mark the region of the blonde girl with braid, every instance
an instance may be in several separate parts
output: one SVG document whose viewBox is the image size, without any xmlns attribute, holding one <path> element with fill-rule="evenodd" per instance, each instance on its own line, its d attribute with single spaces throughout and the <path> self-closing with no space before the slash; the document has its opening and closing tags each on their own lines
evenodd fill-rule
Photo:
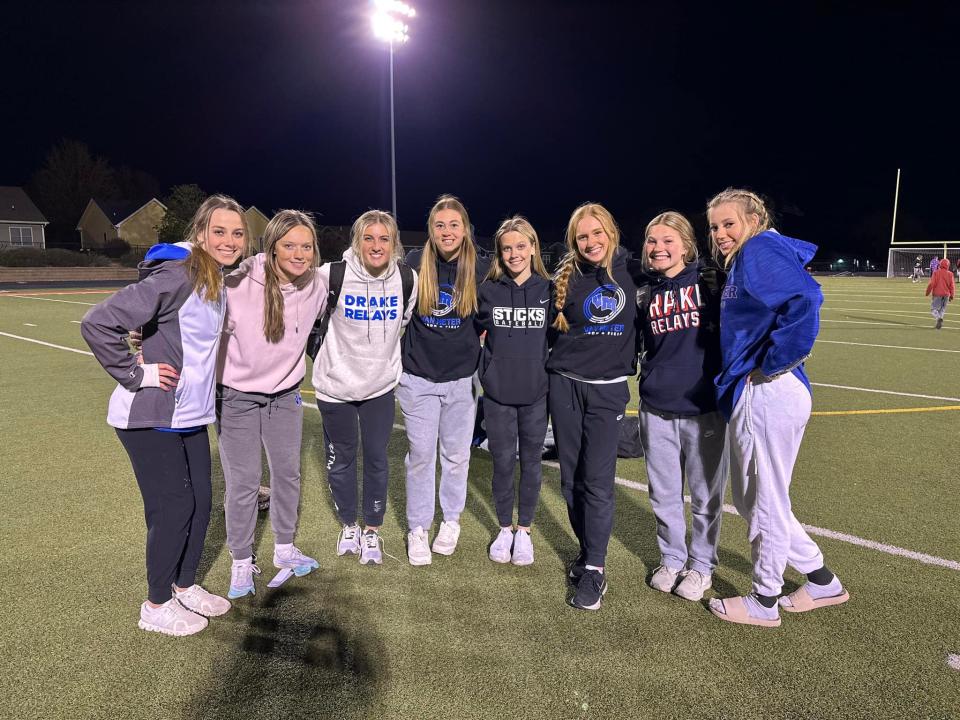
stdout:
<svg viewBox="0 0 960 720">
<path fill-rule="evenodd" d="M 417 270 L 419 282 L 417 309 L 402 339 L 402 372 L 396 394 L 404 416 L 409 449 L 405 459 L 408 533 L 407 540 L 409 562 L 416 566 L 431 564 L 433 552 L 449 556 L 455 551 L 460 533 L 460 517 L 465 504 L 471 444 L 476 408 L 472 377 L 477 370 L 481 350 L 473 319 L 477 310 L 478 286 L 488 271 L 488 263 L 477 256 L 467 210 L 458 198 L 443 194 L 429 211 L 426 246 L 409 253 L 407 263 Z M 436 466 L 438 443 L 440 450 L 441 473 L 438 492 L 443 517 L 431 550 L 429 534 L 434 522 L 437 491 Z"/>
<path fill-rule="evenodd" d="M 773 228 L 771 217 L 762 198 L 747 190 L 730 188 L 718 194 L 707 204 L 707 216 L 713 249 L 728 273 L 721 300 L 720 317 L 721 372 L 716 377 L 718 407 L 729 424 L 731 492 L 735 506 L 747 522 L 753 562 L 752 592 L 744 596 L 710 600 L 710 611 L 723 621 L 768 627 L 780 626 L 779 608 L 794 614 L 846 602 L 850 597 L 838 579 L 824 564 L 823 554 L 794 516 L 789 491 L 802 437 L 811 412 L 811 388 L 804 367 L 818 333 L 822 290 L 804 268 L 816 253 L 816 245 L 782 235 Z M 786 566 L 807 575 L 807 582 L 794 592 L 780 598 Z"/>
<path fill-rule="evenodd" d="M 300 495 L 300 457 L 303 411 L 300 386 L 306 372 L 305 345 L 315 319 L 326 303 L 327 280 L 319 271 L 315 224 L 310 216 L 297 210 L 281 210 L 271 219 L 264 232 L 264 252 L 249 258 L 226 278 L 228 309 L 221 346 L 217 412 L 218 445 L 226 486 L 225 512 L 228 549 L 233 557 L 229 597 L 233 599 L 255 594 L 254 575 L 261 573 L 254 556 L 254 538 L 258 509 L 258 491 L 261 482 L 262 452 L 266 453 L 270 476 L 271 499 L 269 512 L 274 538 L 273 565 L 303 576 L 319 566 L 317 562 L 294 546 Z"/>
<path fill-rule="evenodd" d="M 583 610 L 598 610 L 607 587 L 605 558 L 614 518 L 614 483 L 619 425 L 629 399 L 627 379 L 637 371 L 636 286 L 627 267 L 628 253 L 620 247 L 620 233 L 612 214 L 600 204 L 588 203 L 577 208 L 569 219 L 566 236 L 568 251 L 556 272 L 553 304 L 557 313 L 550 354 L 547 363 L 549 391 L 548 401 L 561 471 L 562 491 L 567 504 L 569 518 L 579 544 L 579 553 L 568 573 L 577 588 L 569 603 Z"/>
</svg>

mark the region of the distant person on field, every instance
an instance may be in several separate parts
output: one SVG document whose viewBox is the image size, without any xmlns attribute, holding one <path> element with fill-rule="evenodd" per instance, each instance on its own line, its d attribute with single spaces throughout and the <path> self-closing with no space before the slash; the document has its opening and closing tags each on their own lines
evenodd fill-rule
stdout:
<svg viewBox="0 0 960 720">
<path fill-rule="evenodd" d="M 803 612 L 846 602 L 850 597 L 837 577 L 824 565 L 823 555 L 793 514 L 789 492 L 794 466 L 811 409 L 811 392 L 804 365 L 817 337 L 822 293 L 818 283 L 802 269 L 817 251 L 814 245 L 776 233 L 763 201 L 751 191 L 728 188 L 708 202 L 707 218 L 713 246 L 729 273 L 722 295 L 720 317 L 722 369 L 716 380 L 719 407 L 729 422 L 732 499 L 747 523 L 753 563 L 752 592 L 744 596 L 710 600 L 710 611 L 726 622 L 772 627 L 781 625 L 778 607 L 788 612 Z M 790 595 L 780 597 L 787 564 L 807 575 L 807 582 Z"/>
<path fill-rule="evenodd" d="M 913 268 L 912 281 L 914 283 L 918 282 L 922 276 L 922 256 L 918 255 L 916 258 Z"/>
<path fill-rule="evenodd" d="M 147 528 L 146 547 L 147 600 L 141 605 L 139 628 L 176 636 L 192 635 L 208 626 L 207 617 L 221 615 L 231 608 L 229 601 L 206 591 L 195 582 L 212 506 L 210 447 L 206 427 L 215 420 L 216 363 L 227 302 L 222 272 L 242 255 L 249 237 L 242 206 L 230 198 L 214 194 L 203 202 L 190 223 L 185 243 L 155 245 L 140 266 L 141 281 L 123 288 L 89 311 L 81 323 L 81 333 L 102 366 L 119 384 L 110 398 L 107 422 L 114 428 L 131 461 L 143 500 Z M 127 328 L 142 328 L 142 364 L 126 344 Z"/>
<path fill-rule="evenodd" d="M 930 274 L 931 278 L 938 268 L 939 266 L 939 261 L 940 261 L 938 256 L 934 256 L 931 261 L 929 266 Z"/>
<path fill-rule="evenodd" d="M 726 443 L 727 425 L 717 405 L 713 379 L 721 368 L 719 317 L 723 273 L 699 260 L 693 228 L 684 216 L 670 210 L 655 217 L 646 227 L 641 266 L 647 277 L 635 277 L 638 287 L 649 286 L 648 298 L 639 309 L 643 351 L 639 382 L 639 425 L 646 463 L 650 500 L 656 518 L 660 562 L 649 581 L 651 588 L 697 602 L 712 585 L 712 574 L 717 565 L 717 549 L 728 469 Z M 688 547 L 684 500 L 684 485 L 691 496 L 691 533 Z"/>
<path fill-rule="evenodd" d="M 950 264 L 947 258 L 940 260 L 938 269 L 932 275 L 925 292 L 926 297 L 932 295 L 931 312 L 936 321 L 935 329 L 941 329 L 948 302 L 954 300 L 955 290 L 954 276 L 950 270 Z"/>
</svg>

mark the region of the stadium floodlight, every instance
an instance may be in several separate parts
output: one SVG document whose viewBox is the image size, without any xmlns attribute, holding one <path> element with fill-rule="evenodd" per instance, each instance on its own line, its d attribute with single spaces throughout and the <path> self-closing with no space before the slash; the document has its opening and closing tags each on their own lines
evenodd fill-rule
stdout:
<svg viewBox="0 0 960 720">
<path fill-rule="evenodd" d="M 416 9 L 401 0 L 373 0 L 373 11 L 371 22 L 374 37 L 389 44 L 390 125 L 391 147 L 391 175 L 392 209 L 394 217 L 397 217 L 395 138 L 394 85 L 394 45 L 406 43 L 409 39 L 409 27 L 404 20 L 416 17 Z"/>
</svg>

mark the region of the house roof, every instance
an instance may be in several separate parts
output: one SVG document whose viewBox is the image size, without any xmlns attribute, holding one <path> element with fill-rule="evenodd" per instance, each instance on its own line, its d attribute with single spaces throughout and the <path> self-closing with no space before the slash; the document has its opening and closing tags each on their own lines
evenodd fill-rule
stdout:
<svg viewBox="0 0 960 720">
<path fill-rule="evenodd" d="M 0 222 L 19 222 L 48 224 L 47 220 L 30 199 L 21 187 L 9 186 L 0 186 Z"/>
<path fill-rule="evenodd" d="M 135 201 L 111 201 L 92 198 L 91 200 L 101 209 L 114 226 L 118 226 L 155 199 L 162 207 L 167 208 L 160 201 L 153 198 L 139 199 Z"/>
</svg>

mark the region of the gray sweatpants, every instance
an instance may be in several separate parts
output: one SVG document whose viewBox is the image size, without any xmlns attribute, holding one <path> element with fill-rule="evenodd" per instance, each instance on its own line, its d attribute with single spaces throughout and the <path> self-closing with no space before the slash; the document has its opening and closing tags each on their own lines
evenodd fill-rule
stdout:
<svg viewBox="0 0 960 720">
<path fill-rule="evenodd" d="M 405 459 L 408 524 L 411 530 L 418 527 L 429 529 L 433 524 L 436 500 L 436 469 L 437 445 L 439 439 L 441 471 L 439 491 L 441 509 L 444 521 L 458 521 L 465 505 L 471 445 L 476 409 L 472 376 L 439 384 L 405 372 L 401 376 L 396 393 L 404 418 L 409 448 Z"/>
<path fill-rule="evenodd" d="M 794 466 L 811 409 L 810 393 L 800 380 L 790 372 L 769 382 L 746 384 L 729 423 L 732 498 L 737 509 L 747 522 L 753 562 L 753 592 L 775 597 L 781 593 L 784 572 L 788 564 L 801 573 L 809 573 L 825 565 L 822 553 L 797 520 L 792 511 L 789 491 Z"/>
<path fill-rule="evenodd" d="M 933 296 L 931 302 L 931 313 L 934 318 L 939 319 L 943 319 L 947 309 L 947 304 L 949 300 L 949 296 Z"/>
<path fill-rule="evenodd" d="M 275 540 L 279 544 L 292 543 L 295 535 L 300 494 L 300 457 L 303 415 L 302 400 L 298 387 L 273 395 L 241 392 L 225 386 L 219 386 L 217 402 L 217 428 L 219 451 L 226 484 L 226 516 L 227 546 L 235 560 L 251 557 L 257 516 L 257 494 L 262 477 L 261 444 L 265 451 L 270 472 L 270 518 Z"/>
<path fill-rule="evenodd" d="M 644 448 L 651 506 L 657 519 L 657 537 L 662 564 L 674 570 L 692 569 L 710 575 L 717 564 L 717 545 L 720 532 L 723 500 L 729 468 L 726 449 L 726 424 L 719 411 L 696 416 L 681 416 L 652 409 L 641 402 L 639 417 L 640 438 Z M 691 497 L 692 524 L 689 551 L 686 540 L 686 524 L 683 495 L 685 481 Z"/>
</svg>

